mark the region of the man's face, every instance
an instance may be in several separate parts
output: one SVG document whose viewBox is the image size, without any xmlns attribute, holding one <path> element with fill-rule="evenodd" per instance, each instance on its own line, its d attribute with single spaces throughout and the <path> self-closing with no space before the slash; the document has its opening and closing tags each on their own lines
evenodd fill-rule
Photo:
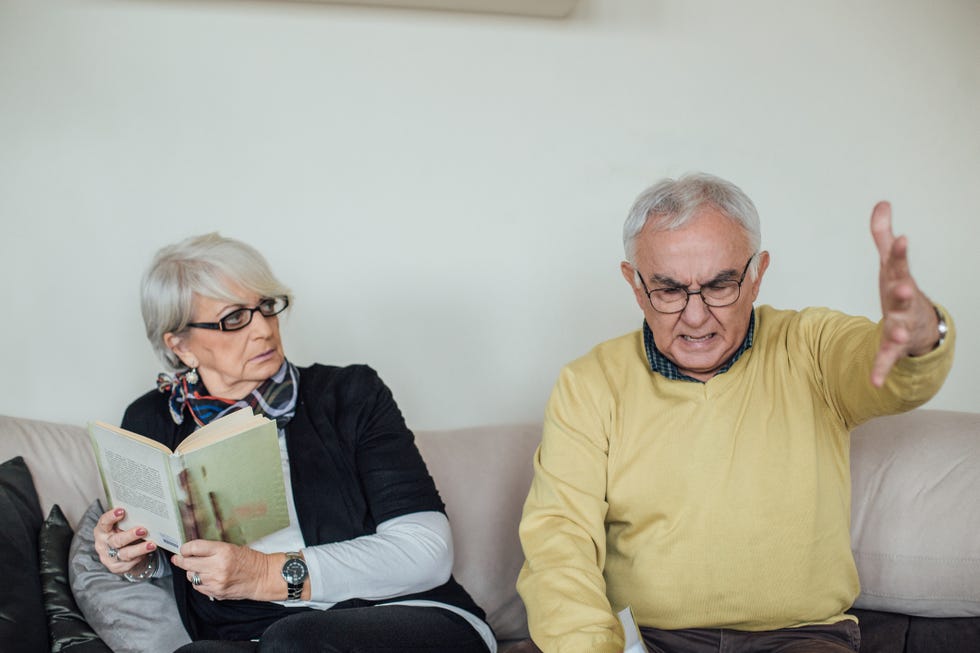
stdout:
<svg viewBox="0 0 980 653">
<path fill-rule="evenodd" d="M 704 205 L 684 227 L 676 230 L 657 230 L 656 217 L 651 218 L 636 239 L 635 267 L 649 290 L 668 287 L 681 287 L 693 292 L 710 283 L 739 279 L 752 253 L 745 233 L 741 226 L 711 205 Z M 643 285 L 635 281 L 634 267 L 624 262 L 621 267 L 624 276 L 632 288 L 659 350 L 676 365 L 682 373 L 702 381 L 710 379 L 741 345 L 747 333 L 753 304 L 769 261 L 768 252 L 759 253 L 759 271 L 755 279 L 746 274 L 737 302 L 725 307 L 707 307 L 700 295 L 691 295 L 683 311 L 672 314 L 659 313 L 652 306 Z"/>
</svg>

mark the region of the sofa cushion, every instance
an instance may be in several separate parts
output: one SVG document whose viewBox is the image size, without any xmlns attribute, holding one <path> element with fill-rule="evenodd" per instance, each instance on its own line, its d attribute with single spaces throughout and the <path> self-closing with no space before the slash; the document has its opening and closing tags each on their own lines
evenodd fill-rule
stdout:
<svg viewBox="0 0 980 653">
<path fill-rule="evenodd" d="M 435 431 L 416 431 L 416 442 L 445 504 L 452 527 L 455 553 L 454 576 L 487 613 L 487 620 L 500 640 L 522 639 L 528 636 L 525 608 L 516 591 L 516 580 L 524 559 L 518 535 L 518 525 L 533 473 L 533 455 L 541 436 L 541 423 L 519 424 Z"/>
<path fill-rule="evenodd" d="M 980 650 L 980 618 L 929 618 L 911 617 L 906 645 L 905 653 L 933 653 L 974 652 Z"/>
<path fill-rule="evenodd" d="M 900 653 L 904 650 L 907 637 L 910 617 L 906 615 L 866 610 L 854 609 L 847 611 L 858 618 L 861 635 L 860 653 Z"/>
<path fill-rule="evenodd" d="M 854 607 L 928 617 L 980 617 L 980 473 L 980 414 L 920 409 L 906 414 L 875 419 L 854 430 L 851 440 L 852 496 L 852 544 L 862 589 Z"/>
<path fill-rule="evenodd" d="M 72 591 L 85 618 L 99 636 L 117 653 L 169 653 L 190 641 L 177 611 L 170 577 L 156 578 L 138 583 L 132 583 L 106 569 L 99 559 L 94 544 L 94 527 L 104 510 L 100 502 L 95 500 L 85 513 L 76 528 L 69 552 L 70 560 L 69 575 Z"/>
<path fill-rule="evenodd" d="M 0 464 L 0 577 L 3 583 L 3 590 L 0 594 L 0 651 L 49 651 L 48 631 L 39 577 L 38 548 L 38 534 L 42 521 L 42 514 L 32 478 L 24 459 L 19 456 Z"/>
<path fill-rule="evenodd" d="M 51 650 L 75 653 L 111 653 L 111 651 L 94 632 L 82 615 L 72 595 L 68 580 L 68 558 L 73 532 L 59 506 L 54 504 L 49 515 L 42 525 L 39 537 L 40 576 L 44 606 L 47 613 Z"/>
</svg>

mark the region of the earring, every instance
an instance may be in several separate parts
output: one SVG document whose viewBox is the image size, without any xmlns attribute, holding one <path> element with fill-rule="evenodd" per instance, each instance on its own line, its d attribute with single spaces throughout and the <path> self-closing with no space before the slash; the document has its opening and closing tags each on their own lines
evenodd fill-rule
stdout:
<svg viewBox="0 0 980 653">
<path fill-rule="evenodd" d="M 190 385 L 196 385 L 199 381 L 199 376 L 196 367 L 191 369 L 185 373 L 185 378 Z"/>
</svg>

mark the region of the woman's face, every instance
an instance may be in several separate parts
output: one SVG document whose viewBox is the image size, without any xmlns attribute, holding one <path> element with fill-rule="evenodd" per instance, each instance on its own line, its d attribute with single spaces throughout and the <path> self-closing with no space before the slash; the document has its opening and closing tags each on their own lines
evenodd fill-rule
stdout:
<svg viewBox="0 0 980 653">
<path fill-rule="evenodd" d="M 196 368 L 209 393 L 226 399 L 241 399 L 278 371 L 284 360 L 284 354 L 280 338 L 278 316 L 266 317 L 256 310 L 246 327 L 232 332 L 198 328 L 190 328 L 180 335 L 166 334 L 164 340 L 186 366 Z M 236 309 L 255 307 L 263 298 L 233 286 L 233 293 L 243 298 L 243 303 L 230 303 L 224 300 L 205 297 L 195 294 L 191 322 L 216 322 Z"/>
</svg>

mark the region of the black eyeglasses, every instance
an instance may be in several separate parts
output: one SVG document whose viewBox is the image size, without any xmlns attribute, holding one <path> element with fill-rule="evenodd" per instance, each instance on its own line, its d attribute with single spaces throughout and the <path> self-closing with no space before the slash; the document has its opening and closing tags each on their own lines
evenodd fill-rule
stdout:
<svg viewBox="0 0 980 653">
<path fill-rule="evenodd" d="M 749 265 L 755 257 L 754 253 L 748 260 L 738 281 L 732 280 L 725 280 L 713 281 L 703 285 L 699 290 L 693 291 L 689 290 L 685 287 L 666 287 L 649 290 L 646 285 L 641 275 L 637 274 L 654 310 L 660 313 L 670 314 L 680 313 L 684 311 L 692 295 L 699 295 L 706 306 L 719 308 L 734 304 L 740 298 L 740 288 L 746 276 Z"/>
<path fill-rule="evenodd" d="M 252 321 L 254 313 L 258 312 L 267 317 L 275 316 L 282 312 L 289 306 L 289 299 L 285 296 L 274 297 L 262 299 L 256 307 L 250 308 L 244 307 L 236 310 L 223 317 L 217 322 L 209 322 L 187 323 L 188 327 L 227 331 L 236 331 L 248 326 Z"/>
</svg>

